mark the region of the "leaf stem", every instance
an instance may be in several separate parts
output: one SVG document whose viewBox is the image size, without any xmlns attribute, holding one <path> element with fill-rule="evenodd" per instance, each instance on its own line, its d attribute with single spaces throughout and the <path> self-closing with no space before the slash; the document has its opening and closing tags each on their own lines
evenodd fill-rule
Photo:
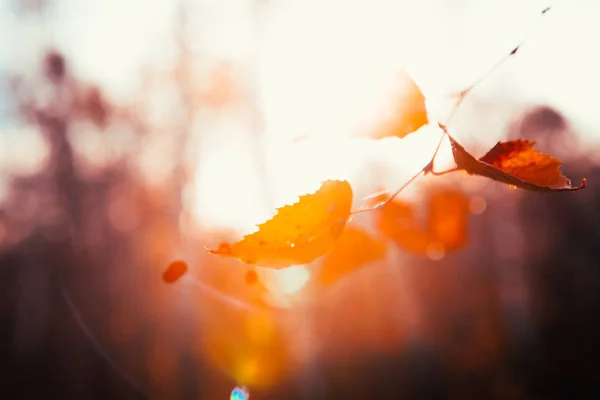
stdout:
<svg viewBox="0 0 600 400">
<path fill-rule="evenodd" d="M 457 167 L 456 167 L 443 171 L 439 172 L 431 171 L 431 174 L 435 176 L 442 176 L 453 172 L 460 171 L 461 169 Z"/>
<path fill-rule="evenodd" d="M 487 78 L 519 51 L 522 46 L 527 42 L 536 29 L 541 20 L 553 7 L 549 6 L 542 10 L 536 24 L 535 23 L 518 44 L 507 54 L 500 59 L 490 68 L 480 76 L 469 86 L 452 97 L 459 97 L 448 117 L 444 125 L 448 125 L 455 115 L 459 107 L 468 95 Z"/>
<path fill-rule="evenodd" d="M 403 190 L 415 180 L 418 176 L 430 174 L 436 176 L 440 176 L 461 170 L 458 166 L 448 170 L 440 172 L 433 171 L 434 166 L 434 162 L 445 136 L 453 140 L 447 129 L 447 126 L 453 118 L 462 103 L 471 92 L 497 69 L 518 52 L 520 48 L 524 45 L 537 28 L 537 24 L 532 27 L 518 44 L 507 54 L 500 59 L 489 69 L 475 80 L 470 86 L 463 90 L 457 95 L 458 99 L 444 124 L 438 122 L 438 126 L 443 132 L 436 148 L 430 161 L 418 172 L 385 200 L 375 205 L 351 211 L 350 215 L 371 211 L 378 210 L 393 201 L 399 194 Z M 538 22 L 553 8 L 549 6 L 541 11 Z M 384 191 L 367 197 L 366 199 L 373 198 L 387 191 Z"/>
<path fill-rule="evenodd" d="M 403 190 L 415 180 L 421 174 L 425 175 L 430 173 L 437 176 L 452 172 L 457 169 L 437 173 L 433 171 L 434 162 L 445 136 L 449 136 L 448 132 L 442 124 L 438 123 L 438 125 L 443 131 L 435 150 L 429 162 L 419 171 L 391 195 L 385 200 L 373 206 L 362 208 L 351 212 L 350 215 L 352 215 L 364 212 L 376 210 L 380 209 L 391 202 Z M 389 191 L 381 191 L 364 198 L 367 199 L 371 199 Z"/>
<path fill-rule="evenodd" d="M 389 197 L 385 200 L 379 203 L 374 206 L 371 206 L 352 211 L 351 210 L 350 215 L 353 215 L 365 212 L 372 211 L 380 209 L 391 202 L 396 196 L 416 179 L 420 175 L 424 172 L 424 168 L 412 177 L 398 189 Z"/>
</svg>

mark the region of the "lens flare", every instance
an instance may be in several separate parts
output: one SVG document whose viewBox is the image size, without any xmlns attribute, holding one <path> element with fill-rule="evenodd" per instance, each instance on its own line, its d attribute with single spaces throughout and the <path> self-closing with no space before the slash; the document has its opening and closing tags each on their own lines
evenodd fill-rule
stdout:
<svg viewBox="0 0 600 400">
<path fill-rule="evenodd" d="M 230 400 L 245 400 L 249 399 L 249 395 L 248 391 L 243 388 L 237 387 L 232 390 L 230 397 Z"/>
</svg>

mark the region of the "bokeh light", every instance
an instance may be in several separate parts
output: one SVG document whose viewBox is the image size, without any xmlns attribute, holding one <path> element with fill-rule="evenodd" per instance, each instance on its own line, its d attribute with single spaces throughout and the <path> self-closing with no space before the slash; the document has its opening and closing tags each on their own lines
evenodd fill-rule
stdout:
<svg viewBox="0 0 600 400">
<path fill-rule="evenodd" d="M 442 1 L 238 0 L 125 1 L 17 0 L 0 4 L 0 30 L 8 39 L 0 51 L 0 318 L 7 357 L 18 366 L 10 369 L 8 382 L 18 382 L 21 397 L 90 398 L 97 387 L 105 398 L 126 398 L 135 390 L 160 398 L 247 399 L 250 391 L 255 398 L 370 398 L 374 388 L 389 388 L 391 398 L 428 398 L 428 390 L 439 390 L 443 397 L 552 398 L 539 386 L 577 388 L 588 372 L 578 367 L 596 347 L 598 304 L 596 191 L 544 198 L 461 173 L 419 178 L 383 211 L 355 215 L 333 251 L 312 262 L 277 271 L 206 253 L 223 242 L 235 242 L 273 216 L 276 209 L 316 190 L 323 179 L 347 179 L 354 188 L 353 209 L 370 205 L 374 192 L 392 193 L 427 164 L 442 134 L 436 123 L 446 118 L 459 93 L 510 51 L 537 22 L 537 28 L 516 57 L 489 76 L 463 103 L 448 128 L 477 157 L 506 137 L 528 137 L 563 160 L 569 176 L 596 176 L 600 120 L 594 107 L 599 61 L 589 56 L 597 31 L 597 4 L 560 4 L 538 24 L 545 1 L 464 0 L 457 9 Z M 407 73 L 425 94 L 429 123 L 404 138 L 369 139 L 394 129 L 396 105 L 408 86 Z M 449 141 L 444 140 L 435 163 L 437 172 L 454 167 Z M 66 307 L 59 287 L 64 287 L 72 300 Z"/>
</svg>

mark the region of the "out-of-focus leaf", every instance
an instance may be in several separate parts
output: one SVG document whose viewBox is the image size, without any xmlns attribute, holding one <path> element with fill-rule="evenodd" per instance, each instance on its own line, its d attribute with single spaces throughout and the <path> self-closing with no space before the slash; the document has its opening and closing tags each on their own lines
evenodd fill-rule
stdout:
<svg viewBox="0 0 600 400">
<path fill-rule="evenodd" d="M 257 272 L 253 269 L 247 271 L 244 277 L 245 281 L 248 285 L 253 285 L 257 283 L 258 283 L 259 279 Z"/>
<path fill-rule="evenodd" d="M 449 252 L 461 249 L 466 245 L 468 238 L 468 229 L 467 225 L 470 213 L 469 200 L 467 196 L 460 191 L 452 190 L 441 190 L 432 194 L 428 204 L 428 210 L 427 231 L 430 238 L 436 241 L 443 246 L 445 251 Z"/>
<path fill-rule="evenodd" d="M 395 200 L 385 205 L 381 210 L 377 211 L 375 225 L 378 231 L 385 237 L 393 241 L 407 251 L 418 254 L 423 254 L 425 253 L 430 241 L 424 226 L 419 222 L 412 205 L 398 200 Z M 375 203 L 377 203 L 382 199 L 376 199 Z"/>
<path fill-rule="evenodd" d="M 408 73 L 402 71 L 398 77 L 398 95 L 394 103 L 392 117 L 385 121 L 379 129 L 371 136 L 375 138 L 391 137 L 393 136 L 402 138 L 415 131 L 429 122 L 426 108 L 424 95 Z"/>
<path fill-rule="evenodd" d="M 350 184 L 344 180 L 327 180 L 316 193 L 300 196 L 298 203 L 279 208 L 277 214 L 270 220 L 258 226 L 259 230 L 246 236 L 240 241 L 234 244 L 222 243 L 217 249 L 211 250 L 207 249 L 210 253 L 228 257 L 233 257 L 245 263 L 278 269 L 300 264 L 308 263 L 330 251 L 343 230 L 349 217 L 352 201 L 352 190 Z"/>
<path fill-rule="evenodd" d="M 478 160 L 469 153 L 453 138 L 449 137 L 452 147 L 453 155 L 458 168 L 462 169 L 471 174 L 483 176 L 520 188 L 535 191 L 553 192 L 558 191 L 573 191 L 585 188 L 586 183 L 584 178 L 580 186 L 572 186 L 570 180 L 563 176 L 560 170 L 561 162 L 552 156 L 541 153 L 533 148 L 534 142 L 526 140 L 518 140 L 506 142 L 499 142 L 487 153 Z"/>
<path fill-rule="evenodd" d="M 318 282 L 322 285 L 327 286 L 331 285 L 347 274 L 351 273 L 362 267 L 367 263 L 380 259 L 385 256 L 386 248 L 386 243 L 368 233 L 362 229 L 354 226 L 348 226 L 340 237 L 333 249 L 324 259 L 317 276 Z"/>
<path fill-rule="evenodd" d="M 183 261 L 178 260 L 172 262 L 163 273 L 163 280 L 167 283 L 173 283 L 180 279 L 184 275 L 185 275 L 188 269 L 187 263 Z"/>
<path fill-rule="evenodd" d="M 413 205 L 396 200 L 386 205 L 380 210 L 375 223 L 378 230 L 382 235 L 392 240 L 406 251 L 417 254 L 426 254 L 433 249 L 444 252 L 456 251 L 464 247 L 468 240 L 467 224 L 470 213 L 468 198 L 460 191 L 448 189 L 442 189 L 432 193 L 428 199 L 426 209 L 427 213 L 426 222 L 422 222 L 415 211 Z"/>
</svg>

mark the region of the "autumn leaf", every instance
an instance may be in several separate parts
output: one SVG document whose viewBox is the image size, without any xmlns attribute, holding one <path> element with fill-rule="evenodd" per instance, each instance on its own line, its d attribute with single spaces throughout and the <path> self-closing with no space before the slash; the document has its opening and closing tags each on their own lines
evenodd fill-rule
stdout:
<svg viewBox="0 0 600 400">
<path fill-rule="evenodd" d="M 401 247 L 407 251 L 418 254 L 424 254 L 430 242 L 429 238 L 425 229 L 419 222 L 413 206 L 405 202 L 396 200 L 386 204 L 379 212 L 375 224 L 376 229 L 385 237 L 394 241 Z M 377 199 L 377 203 L 381 199 Z"/>
<path fill-rule="evenodd" d="M 468 237 L 467 225 L 470 213 L 468 198 L 461 191 L 446 189 L 442 189 L 431 194 L 427 202 L 426 210 L 427 214 L 426 222 L 421 222 L 412 204 L 396 200 L 389 203 L 381 209 L 375 224 L 379 232 L 385 237 L 392 240 L 405 250 L 415 254 L 427 254 L 434 250 L 442 255 L 447 252 L 456 251 L 462 248 L 466 245 Z"/>
<path fill-rule="evenodd" d="M 207 249 L 209 253 L 228 257 L 232 257 L 249 264 L 278 269 L 300 264 L 308 263 L 330 251 L 343 230 L 349 217 L 352 203 L 352 190 L 350 184 L 344 180 L 328 180 L 314 193 L 301 196 L 297 203 L 279 208 L 276 215 L 270 220 L 258 226 L 258 231 L 244 237 L 238 242 L 233 244 L 223 243 L 216 250 Z"/>
<path fill-rule="evenodd" d="M 533 149 L 535 142 L 527 140 L 517 140 L 508 142 L 499 142 L 479 160 L 495 167 L 520 179 L 540 186 L 544 186 L 553 188 L 570 186 L 570 182 L 560 171 L 561 162 L 557 159 Z"/>
<path fill-rule="evenodd" d="M 444 251 L 449 252 L 458 250 L 462 248 L 466 245 L 468 238 L 468 221 L 470 214 L 469 199 L 465 194 L 459 191 L 446 189 L 435 192 L 429 199 L 428 206 L 427 233 L 429 237 L 443 247 Z"/>
<path fill-rule="evenodd" d="M 572 186 L 570 180 L 563 176 L 560 170 L 561 162 L 552 156 L 541 153 L 533 148 L 535 142 L 526 140 L 517 140 L 506 142 L 499 142 L 481 158 L 477 159 L 465 150 L 455 139 L 448 135 L 451 143 L 453 155 L 458 169 L 462 169 L 471 174 L 483 176 L 520 188 L 535 191 L 553 192 L 560 191 L 574 191 L 585 188 L 586 183 L 584 178 L 580 186 Z"/>
<path fill-rule="evenodd" d="M 398 96 L 393 105 L 390 118 L 386 120 L 371 136 L 375 138 L 391 137 L 393 136 L 402 138 L 415 131 L 429 122 L 426 108 L 424 95 L 408 73 L 402 71 L 398 77 Z"/>
<path fill-rule="evenodd" d="M 177 260 L 170 263 L 170 264 L 167 268 L 163 273 L 163 280 L 167 283 L 173 283 L 180 279 L 188 271 L 188 267 L 186 262 Z"/>
<path fill-rule="evenodd" d="M 320 267 L 317 277 L 317 281 L 324 286 L 330 286 L 346 275 L 360 268 L 366 264 L 380 259 L 385 255 L 386 249 L 386 244 L 382 241 L 360 228 L 351 225 L 344 230 L 333 249 L 324 259 Z"/>
</svg>

